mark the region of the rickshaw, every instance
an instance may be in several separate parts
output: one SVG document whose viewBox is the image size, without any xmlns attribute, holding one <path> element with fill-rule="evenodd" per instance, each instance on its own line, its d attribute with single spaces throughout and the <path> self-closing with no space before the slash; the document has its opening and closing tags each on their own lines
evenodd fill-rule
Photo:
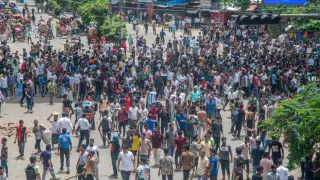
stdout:
<svg viewBox="0 0 320 180">
<path fill-rule="evenodd" d="M 71 33 L 72 37 L 71 35 L 71 43 L 75 43 L 76 41 L 80 42 L 81 41 L 80 32 L 79 28 L 75 27 L 73 27 Z"/>
<path fill-rule="evenodd" d="M 18 23 L 14 26 L 15 31 L 15 35 L 18 40 L 22 42 L 24 42 L 26 40 L 25 35 L 23 32 L 23 28 L 22 24 Z"/>
<path fill-rule="evenodd" d="M 15 19 L 20 19 L 21 17 L 21 15 L 19 14 L 14 14 L 12 17 Z"/>
<path fill-rule="evenodd" d="M 60 28 L 58 30 L 58 34 L 60 37 L 64 35 L 67 36 L 68 34 L 68 32 L 65 24 L 61 23 L 60 26 Z"/>
<path fill-rule="evenodd" d="M 88 99 L 84 100 L 82 103 L 83 110 L 83 114 L 87 115 L 86 116 L 87 121 L 88 120 L 91 125 L 91 128 L 94 129 L 95 129 L 95 122 L 94 118 L 95 114 L 95 111 L 97 111 L 96 103 L 95 105 L 89 96 Z"/>
<path fill-rule="evenodd" d="M 53 20 L 52 16 L 50 16 L 47 21 L 47 25 L 50 29 L 52 27 L 51 24 L 52 20 Z"/>
<path fill-rule="evenodd" d="M 41 23 L 39 26 L 39 35 L 41 39 L 41 36 L 47 36 L 48 34 L 48 27 L 45 23 Z"/>
<path fill-rule="evenodd" d="M 98 38 L 97 33 L 97 31 L 95 27 L 90 27 L 89 30 L 89 32 L 91 43 L 95 43 Z"/>
<path fill-rule="evenodd" d="M 30 28 L 31 26 L 31 22 L 29 18 L 24 17 L 19 20 L 24 26 L 25 24 L 25 26 Z"/>
<path fill-rule="evenodd" d="M 74 17 L 73 19 L 73 16 L 67 17 L 64 16 L 60 17 L 59 21 L 60 19 L 60 23 L 67 24 L 68 24 L 73 21 Z"/>
<path fill-rule="evenodd" d="M 170 24 L 170 23 L 172 20 L 172 15 L 170 14 L 164 14 L 163 17 L 163 28 L 169 28 Z"/>
</svg>

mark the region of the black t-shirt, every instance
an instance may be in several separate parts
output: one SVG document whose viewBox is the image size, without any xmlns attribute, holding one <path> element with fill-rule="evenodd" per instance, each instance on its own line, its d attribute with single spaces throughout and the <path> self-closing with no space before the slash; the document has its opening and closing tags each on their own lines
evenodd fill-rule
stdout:
<svg viewBox="0 0 320 180">
<path fill-rule="evenodd" d="M 236 168 L 236 176 L 239 177 L 238 180 L 243 180 L 243 169 L 241 168 Z"/>
<path fill-rule="evenodd" d="M 269 144 L 269 148 L 271 148 L 272 152 L 272 158 L 275 159 L 280 159 L 281 157 L 281 151 L 280 151 L 282 147 L 282 144 L 281 143 L 277 141 L 274 141 Z"/>
<path fill-rule="evenodd" d="M 257 173 L 258 174 L 254 174 L 252 177 L 252 180 L 263 180 L 263 177 L 261 175 Z"/>
</svg>

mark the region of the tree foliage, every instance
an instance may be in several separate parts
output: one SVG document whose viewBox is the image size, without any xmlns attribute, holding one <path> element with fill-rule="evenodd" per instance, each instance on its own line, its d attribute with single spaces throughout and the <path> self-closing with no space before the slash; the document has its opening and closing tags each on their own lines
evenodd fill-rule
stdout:
<svg viewBox="0 0 320 180">
<path fill-rule="evenodd" d="M 90 22 L 94 22 L 95 23 L 97 27 L 102 26 L 104 22 L 107 18 L 109 13 L 109 10 L 104 0 L 96 0 L 92 2 L 88 2 L 80 6 L 79 5 L 78 11 L 81 18 L 84 24 L 88 26 L 90 25 Z"/>
<path fill-rule="evenodd" d="M 63 8 L 62 7 L 60 4 L 61 3 L 57 0 L 49 0 L 48 3 L 47 8 L 53 12 L 54 14 L 58 16 L 62 11 Z"/>
<path fill-rule="evenodd" d="M 293 168 L 295 164 L 299 163 L 302 157 L 310 154 L 317 147 L 320 142 L 320 91 L 319 84 L 313 84 L 306 86 L 303 92 L 297 95 L 292 99 L 285 100 L 280 103 L 278 108 L 271 119 L 267 119 L 261 126 L 261 127 L 266 129 L 268 133 L 272 136 L 278 136 L 285 135 L 289 137 L 289 153 L 288 157 L 289 161 L 289 168 Z"/>
<path fill-rule="evenodd" d="M 104 21 L 103 25 L 99 27 L 100 32 L 105 35 L 109 38 L 114 38 L 117 33 L 118 29 L 120 30 L 122 35 L 125 34 L 126 34 L 126 25 L 119 15 L 115 16 L 114 15 L 111 19 L 110 17 Z"/>
<path fill-rule="evenodd" d="M 287 14 L 305 14 L 316 13 L 320 13 L 320 4 L 309 2 L 303 7 L 290 7 L 282 5 L 278 6 L 266 6 L 264 7 L 264 11 L 268 13 Z M 298 17 L 296 18 L 291 18 L 294 26 L 295 26 L 295 29 L 302 31 L 310 31 L 308 32 L 320 30 L 320 20 L 307 17 Z"/>
</svg>

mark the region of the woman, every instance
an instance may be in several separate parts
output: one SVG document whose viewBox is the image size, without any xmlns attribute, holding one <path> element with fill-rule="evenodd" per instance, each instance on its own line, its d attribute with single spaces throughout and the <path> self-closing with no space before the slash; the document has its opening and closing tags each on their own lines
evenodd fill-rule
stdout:
<svg viewBox="0 0 320 180">
<path fill-rule="evenodd" d="M 31 85 L 29 82 L 27 85 L 27 91 L 26 89 L 25 94 L 27 102 L 27 106 L 28 110 L 27 113 L 31 113 L 33 112 L 32 109 L 33 93 L 33 89 L 32 91 Z"/>
</svg>

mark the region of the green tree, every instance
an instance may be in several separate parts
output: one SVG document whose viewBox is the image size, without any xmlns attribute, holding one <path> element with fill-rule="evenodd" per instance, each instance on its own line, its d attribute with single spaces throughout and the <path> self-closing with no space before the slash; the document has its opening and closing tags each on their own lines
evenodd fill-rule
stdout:
<svg viewBox="0 0 320 180">
<path fill-rule="evenodd" d="M 314 83 L 305 87 L 303 92 L 297 95 L 292 99 L 286 100 L 281 102 L 278 108 L 274 113 L 272 118 L 265 121 L 261 126 L 262 128 L 266 129 L 269 135 L 279 137 L 283 135 L 289 137 L 290 142 L 289 147 L 289 153 L 288 157 L 289 161 L 288 168 L 293 168 L 295 164 L 299 163 L 302 157 L 308 155 L 316 148 L 318 148 L 318 143 L 320 143 L 320 91 L 319 84 Z"/>
<path fill-rule="evenodd" d="M 114 38 L 116 34 L 117 35 L 119 36 L 121 34 L 117 34 L 118 32 L 119 29 L 120 31 L 122 36 L 123 35 L 127 33 L 125 21 L 124 23 L 119 15 L 111 17 L 110 17 L 109 18 L 105 20 L 103 25 L 99 27 L 99 31 L 103 34 L 110 38 Z"/>
</svg>

